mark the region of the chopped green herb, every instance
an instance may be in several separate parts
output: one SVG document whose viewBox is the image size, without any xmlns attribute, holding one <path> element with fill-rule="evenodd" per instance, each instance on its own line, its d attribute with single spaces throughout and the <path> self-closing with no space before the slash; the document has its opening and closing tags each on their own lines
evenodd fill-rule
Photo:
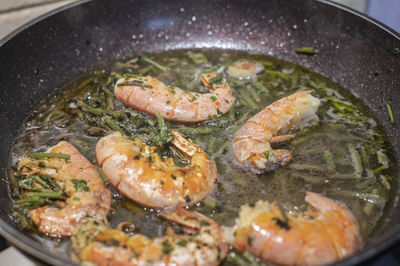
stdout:
<svg viewBox="0 0 400 266">
<path fill-rule="evenodd" d="M 283 220 L 279 218 L 275 217 L 271 219 L 277 224 L 277 225 L 286 230 L 290 230 L 292 228 L 289 225 L 289 219 L 285 211 L 280 203 L 278 202 L 277 204 L 280 210 L 281 214 L 283 218 Z"/>
<path fill-rule="evenodd" d="M 283 229 L 288 230 L 286 231 L 290 230 L 290 226 L 289 226 L 288 222 L 286 222 L 279 218 L 275 217 L 271 219 L 277 224 L 277 225 Z"/>
<path fill-rule="evenodd" d="M 216 208 L 217 204 L 217 202 L 213 199 L 209 197 L 208 197 L 204 199 L 203 202 L 206 206 L 213 208 Z"/>
<path fill-rule="evenodd" d="M 200 220 L 200 225 L 203 226 L 208 226 L 211 224 L 209 222 L 202 220 Z"/>
<path fill-rule="evenodd" d="M 113 120 L 109 118 L 106 118 L 104 121 L 106 125 L 108 125 L 112 130 L 119 131 L 121 134 L 125 135 L 125 133 L 119 125 Z"/>
<path fill-rule="evenodd" d="M 358 178 L 361 178 L 362 176 L 363 169 L 361 159 L 361 157 L 359 153 L 354 146 L 350 143 L 346 146 L 348 147 L 355 172 L 355 176 Z"/>
<path fill-rule="evenodd" d="M 73 197 L 73 200 L 76 201 L 80 201 L 80 198 L 78 197 Z"/>
<path fill-rule="evenodd" d="M 247 242 L 250 247 L 251 247 L 254 239 L 254 236 L 248 236 Z"/>
<path fill-rule="evenodd" d="M 29 157 L 36 159 L 53 158 L 57 158 L 70 159 L 71 156 L 69 154 L 61 153 L 51 153 L 40 152 L 36 153 L 33 153 L 29 154 Z"/>
<path fill-rule="evenodd" d="M 233 251 L 231 251 L 228 255 L 226 259 L 229 262 L 234 265 L 243 266 L 248 266 L 249 264 L 249 262 L 242 258 L 240 255 Z"/>
<path fill-rule="evenodd" d="M 168 133 L 168 129 L 167 127 L 163 116 L 156 114 L 157 122 L 158 120 L 158 125 L 160 132 L 160 136 L 161 142 L 165 143 L 170 142 L 168 141 L 172 139 L 170 138 L 169 137 Z"/>
<path fill-rule="evenodd" d="M 134 78 L 138 78 L 139 76 L 135 74 L 127 73 L 126 73 L 122 75 L 125 79 Z"/>
<path fill-rule="evenodd" d="M 178 240 L 177 245 L 184 247 L 186 247 L 186 246 L 188 242 L 187 240 L 183 239 L 179 241 Z"/>
<path fill-rule="evenodd" d="M 191 99 L 188 101 L 193 102 L 197 99 L 195 95 L 193 95 Z"/>
<path fill-rule="evenodd" d="M 214 77 L 210 79 L 209 84 L 211 85 L 218 84 L 222 81 L 223 75 L 222 73 L 223 72 L 219 73 Z"/>
<path fill-rule="evenodd" d="M 165 71 L 169 70 L 169 68 L 162 65 L 146 56 L 142 56 L 141 59 L 144 61 L 153 65 L 157 68 L 163 71 Z"/>
<path fill-rule="evenodd" d="M 273 162 L 276 159 L 274 155 L 275 154 L 273 150 L 269 150 L 271 151 L 267 151 L 263 153 L 264 158 L 266 158 L 268 160 Z M 254 154 L 253 154 L 254 156 L 256 155 Z"/>
<path fill-rule="evenodd" d="M 295 51 L 296 53 L 301 54 L 306 54 L 311 55 L 319 53 L 319 50 L 312 47 L 303 47 L 299 48 L 296 48 Z"/>
<path fill-rule="evenodd" d="M 175 88 L 176 90 L 176 88 L 172 86 L 169 86 L 168 89 L 172 94 L 176 94 Z"/>
<path fill-rule="evenodd" d="M 40 205 L 44 204 L 45 200 L 45 198 L 52 199 L 60 199 L 64 200 L 66 197 L 64 191 L 58 191 L 40 190 L 42 191 L 28 192 L 24 193 L 22 199 L 17 200 L 15 205 L 20 205 L 26 203 L 33 203 L 39 201 L 41 201 Z"/>
<path fill-rule="evenodd" d="M 106 111 L 100 108 L 96 108 L 86 103 L 81 100 L 79 100 L 78 102 L 77 100 L 77 105 L 81 107 L 84 112 L 88 112 L 92 114 L 97 115 L 97 116 L 102 114 Z"/>
<path fill-rule="evenodd" d="M 257 82 L 255 86 L 256 88 L 260 93 L 261 94 L 265 95 L 269 95 L 269 91 L 268 88 L 261 83 Z"/>
<path fill-rule="evenodd" d="M 384 175 L 380 175 L 379 178 L 381 183 L 385 188 L 389 190 L 391 186 L 390 185 L 390 184 L 387 179 Z"/>
<path fill-rule="evenodd" d="M 129 80 L 129 81 L 118 83 L 117 86 L 137 86 L 149 88 L 153 88 L 153 86 L 148 84 L 144 84 L 143 81 L 137 80 Z"/>
<path fill-rule="evenodd" d="M 83 180 L 71 179 L 71 181 L 74 185 L 75 192 L 76 191 L 83 191 L 87 192 L 89 191 L 89 187 L 87 187 L 87 181 Z"/>
<path fill-rule="evenodd" d="M 376 152 L 377 158 L 379 163 L 383 165 L 387 168 L 389 167 L 389 160 L 387 156 L 384 152 L 383 150 L 379 150 Z"/>
<path fill-rule="evenodd" d="M 188 204 L 191 200 L 191 199 L 189 195 L 187 193 L 184 197 L 185 200 Z"/>
<path fill-rule="evenodd" d="M 386 103 L 386 107 L 388 111 L 389 115 L 390 122 L 393 124 L 394 124 L 395 120 L 393 112 L 391 107 L 389 103 Z"/>
<path fill-rule="evenodd" d="M 260 266 L 265 264 L 260 264 L 255 257 L 254 257 L 248 252 L 246 251 L 242 253 L 242 256 L 248 261 L 249 261 L 251 266 Z"/>
<path fill-rule="evenodd" d="M 223 115 L 223 112 L 218 109 L 217 110 L 217 114 L 219 115 Z"/>
<path fill-rule="evenodd" d="M 164 255 L 168 255 L 173 249 L 173 247 L 171 245 L 168 240 L 164 240 L 162 243 L 163 248 L 162 251 Z"/>
<path fill-rule="evenodd" d="M 210 97 L 213 102 L 215 102 L 217 99 L 217 97 L 213 95 Z"/>
<path fill-rule="evenodd" d="M 384 170 L 388 168 L 389 168 L 389 162 L 388 158 L 384 152 L 382 151 L 384 150 L 380 150 L 376 152 L 377 157 L 378 161 L 381 165 L 381 166 L 373 170 L 374 175 L 376 175 L 383 171 Z"/>
<path fill-rule="evenodd" d="M 169 99 L 166 103 L 166 104 L 170 104 L 170 100 Z"/>
</svg>

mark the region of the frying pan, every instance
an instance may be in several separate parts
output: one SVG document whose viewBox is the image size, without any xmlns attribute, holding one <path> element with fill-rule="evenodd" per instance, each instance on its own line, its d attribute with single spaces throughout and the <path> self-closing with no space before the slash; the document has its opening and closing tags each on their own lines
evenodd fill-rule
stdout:
<svg viewBox="0 0 400 266">
<path fill-rule="evenodd" d="M 7 178 L 5 172 L 10 163 L 10 148 L 25 118 L 44 97 L 86 73 L 103 67 L 115 60 L 120 60 L 138 53 L 185 48 L 215 48 L 245 50 L 269 55 L 305 66 L 334 80 L 347 88 L 367 105 L 379 121 L 390 138 L 388 146 L 392 148 L 398 166 L 400 150 L 398 120 L 393 126 L 389 121 L 385 103 L 391 104 L 395 116 L 400 120 L 400 57 L 393 54 L 394 48 L 400 48 L 400 36 L 377 22 L 354 11 L 327 1 L 297 0 L 221 0 L 217 1 L 201 0 L 192 1 L 166 0 L 112 0 L 106 1 L 81 2 L 63 8 L 44 16 L 12 33 L 0 42 L 0 87 L 1 91 L 0 104 L 0 168 L 0 233 L 14 245 L 26 252 L 50 264 L 63 265 L 73 264 L 66 253 L 58 248 L 66 243 L 58 243 L 19 231 L 11 216 L 12 206 Z M 359 263 L 389 247 L 400 238 L 400 207 L 398 203 L 399 187 L 396 177 L 390 201 L 375 233 L 358 253 L 337 263 L 344 266 Z M 295 54 L 293 49 L 304 46 L 313 46 L 321 50 L 320 55 L 308 56 Z M 396 166 L 396 176 L 400 176 Z"/>
</svg>

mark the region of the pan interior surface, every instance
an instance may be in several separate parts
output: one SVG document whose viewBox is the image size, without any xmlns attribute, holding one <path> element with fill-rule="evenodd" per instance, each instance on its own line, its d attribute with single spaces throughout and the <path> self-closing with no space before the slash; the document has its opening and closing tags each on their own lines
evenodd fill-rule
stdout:
<svg viewBox="0 0 400 266">
<path fill-rule="evenodd" d="M 5 94 L 0 101 L 0 118 L 3 126 L 0 133 L 3 146 L 9 148 L 1 150 L 2 162 L 2 185 L 0 191 L 2 232 L 11 242 L 30 253 L 52 264 L 71 263 L 67 255 L 57 252 L 59 246 L 64 244 L 24 235 L 18 231 L 10 216 L 12 208 L 5 171 L 10 163 L 10 148 L 24 119 L 43 98 L 89 72 L 104 67 L 112 61 L 125 59 L 139 53 L 189 48 L 217 48 L 250 51 L 269 55 L 305 66 L 332 79 L 348 89 L 373 111 L 391 140 L 389 144 L 395 151 L 394 155 L 398 164 L 399 138 L 398 133 L 389 121 L 385 103 L 391 104 L 394 114 L 400 113 L 400 106 L 395 104 L 400 98 L 398 91 L 400 79 L 395 73 L 399 71 L 399 57 L 393 54 L 394 49 L 400 46 L 398 38 L 372 24 L 366 24 L 364 19 L 326 4 L 310 1 L 289 1 L 247 2 L 235 1 L 211 3 L 207 2 L 187 3 L 171 2 L 167 5 L 161 1 L 112 1 L 85 3 L 47 18 L 26 29 L 0 47 L 1 70 L 4 74 L 0 82 Z M 396 220 L 400 215 L 396 199 L 398 188 L 396 183 L 391 196 L 392 205 L 387 208 L 385 218 L 375 236 L 358 255 L 342 262 L 345 264 L 354 263 L 372 255 L 398 238 Z M 293 52 L 298 46 L 313 46 L 321 50 L 320 54 L 313 56 L 302 56 Z M 45 254 L 42 247 L 51 251 Z M 328 13 L 331 19 L 325 19 Z"/>
</svg>

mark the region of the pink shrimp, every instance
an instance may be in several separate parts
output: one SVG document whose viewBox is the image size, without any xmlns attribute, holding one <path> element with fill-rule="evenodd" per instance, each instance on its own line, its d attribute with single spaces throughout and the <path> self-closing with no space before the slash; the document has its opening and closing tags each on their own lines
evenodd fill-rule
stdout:
<svg viewBox="0 0 400 266">
<path fill-rule="evenodd" d="M 268 106 L 248 120 L 237 132 L 233 140 L 233 152 L 236 159 L 239 163 L 249 168 L 256 173 L 272 170 L 281 165 L 287 164 L 292 158 L 290 151 L 283 149 L 272 149 L 271 145 L 274 145 L 293 138 L 295 135 L 285 134 L 289 131 L 305 125 L 311 120 L 317 119 L 316 112 L 320 104 L 319 100 L 303 90 L 281 99 Z"/>
<path fill-rule="evenodd" d="M 105 186 L 95 166 L 90 163 L 73 145 L 65 141 L 61 141 L 56 145 L 49 149 L 48 152 L 53 153 L 62 153 L 70 155 L 70 159 L 56 158 L 51 158 L 36 160 L 25 157 L 19 161 L 19 168 L 25 175 L 40 174 L 50 176 L 55 179 L 60 186 L 64 188 L 68 197 L 65 202 L 60 201 L 58 207 L 42 206 L 29 211 L 30 218 L 38 227 L 39 231 L 54 236 L 70 236 L 74 228 L 86 223 L 89 217 L 93 217 L 100 221 L 106 222 L 106 217 L 111 207 L 111 193 Z M 73 181 L 81 182 L 85 189 L 77 189 L 76 185 Z"/>
<path fill-rule="evenodd" d="M 156 150 L 160 147 L 149 146 L 144 144 L 138 139 L 132 141 L 124 137 L 118 132 L 113 133 L 100 139 L 96 146 L 96 157 L 105 174 L 113 185 L 122 193 L 131 199 L 143 205 L 158 208 L 170 206 L 180 207 L 193 204 L 201 200 L 209 194 L 214 189 L 217 179 L 217 171 L 215 162 L 197 145 L 185 138 L 178 132 L 170 131 L 174 138 L 172 144 L 180 150 L 190 160 L 190 165 L 183 167 L 176 166 L 172 158 L 161 159 Z"/>
<path fill-rule="evenodd" d="M 239 79 L 256 79 L 256 77 L 257 73 L 261 72 L 264 68 L 261 64 L 255 61 L 244 59 L 240 59 L 228 67 L 227 72 L 228 75 Z"/>
<path fill-rule="evenodd" d="M 124 79 L 117 80 L 114 91 L 116 98 L 126 105 L 139 110 L 153 114 L 158 114 L 169 120 L 173 120 L 185 122 L 200 122 L 227 113 L 235 102 L 232 92 L 229 85 L 223 77 L 215 72 L 201 74 L 200 78 L 205 85 L 208 86 L 211 92 L 203 94 L 194 92 L 186 92 L 179 88 L 175 87 L 167 86 L 157 79 L 150 76 Z"/>
<path fill-rule="evenodd" d="M 358 224 L 350 210 L 340 203 L 316 193 L 308 192 L 305 199 L 309 206 L 309 210 L 303 213 L 289 214 L 285 218 L 275 202 L 271 204 L 261 200 L 253 207 L 246 205 L 242 206 L 239 220 L 234 230 L 235 237 L 234 242 L 235 247 L 241 251 L 245 250 L 268 263 L 290 265 L 315 265 L 328 264 L 352 254 L 360 247 L 360 236 Z"/>
<path fill-rule="evenodd" d="M 153 239 L 141 234 L 136 234 L 132 236 L 126 234 L 119 230 L 112 229 L 108 229 L 104 226 L 96 224 L 92 225 L 88 224 L 78 229 L 73 240 L 73 245 L 79 256 L 83 262 L 90 262 L 100 266 L 103 265 L 164 265 L 199 265 L 209 266 L 218 265 L 226 256 L 228 249 L 227 245 L 223 239 L 223 231 L 217 223 L 211 219 L 199 213 L 179 209 L 173 211 L 163 212 L 160 216 L 172 222 L 182 225 L 185 231 L 187 230 L 190 234 L 176 234 L 171 230 L 167 230 L 167 235 Z"/>
</svg>

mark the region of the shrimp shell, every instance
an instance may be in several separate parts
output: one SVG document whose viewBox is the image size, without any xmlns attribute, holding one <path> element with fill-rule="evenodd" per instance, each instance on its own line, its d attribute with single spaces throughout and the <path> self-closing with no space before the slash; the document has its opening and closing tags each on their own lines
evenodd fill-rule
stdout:
<svg viewBox="0 0 400 266">
<path fill-rule="evenodd" d="M 275 202 L 271 204 L 260 201 L 253 207 L 246 205 L 242 206 L 239 216 L 241 216 L 234 230 L 235 234 L 234 246 L 241 251 L 245 250 L 267 262 L 276 264 L 293 265 L 313 265 L 328 264 L 348 256 L 357 251 L 360 246 L 360 235 L 357 221 L 349 209 L 343 204 L 313 192 L 307 192 L 305 200 L 309 205 L 309 210 L 303 213 L 293 214 L 289 214 L 287 223 L 280 210 Z"/>
<path fill-rule="evenodd" d="M 115 86 L 114 93 L 117 99 L 126 105 L 139 110 L 152 114 L 158 114 L 169 120 L 174 120 L 184 122 L 200 122 L 227 113 L 235 102 L 232 92 L 228 83 L 222 78 L 216 82 L 214 80 L 218 74 L 215 72 L 201 74 L 200 77 L 204 85 L 208 86 L 211 92 L 209 93 L 186 92 L 180 88 L 167 86 L 157 79 L 150 76 L 125 79 L 125 78 L 118 80 Z M 143 86 L 137 85 L 123 85 L 130 82 L 138 82 L 143 84 Z"/>
<path fill-rule="evenodd" d="M 276 144 L 294 137 L 293 135 L 285 135 L 285 133 L 307 124 L 310 120 L 317 119 L 316 112 L 321 102 L 306 91 L 300 91 L 277 101 L 268 106 L 248 120 L 238 131 L 235 135 L 233 141 L 233 152 L 237 161 L 244 166 L 257 173 L 273 170 L 280 165 L 285 165 L 290 161 L 292 156 L 290 151 L 282 149 L 272 149 L 271 144 Z"/>
<path fill-rule="evenodd" d="M 184 206 L 193 204 L 201 200 L 209 194 L 214 189 L 217 179 L 217 171 L 215 162 L 198 146 L 189 140 L 185 139 L 179 132 L 170 131 L 174 138 L 172 144 L 182 151 L 190 160 L 190 165 L 185 167 L 180 167 L 176 166 L 171 157 L 162 160 L 156 152 L 157 147 L 152 147 L 144 144 L 138 139 L 131 141 L 124 137 L 118 132 L 113 133 L 100 139 L 96 146 L 96 157 L 105 174 L 113 185 L 122 193 L 131 199 L 141 204 L 146 206 L 159 208 L 171 206 Z"/>
<path fill-rule="evenodd" d="M 100 221 L 107 222 L 106 217 L 111 207 L 111 193 L 105 186 L 95 166 L 90 163 L 73 145 L 65 141 L 61 141 L 56 145 L 49 149 L 48 152 L 69 154 L 71 159 L 49 158 L 43 161 L 52 168 L 41 168 L 42 174 L 46 174 L 52 177 L 59 182 L 65 183 L 65 191 L 69 196 L 66 200 L 64 206 L 59 208 L 44 206 L 28 211 L 32 220 L 38 227 L 39 231 L 56 237 L 65 236 L 70 236 L 74 228 L 86 223 L 88 217 L 93 217 Z M 85 180 L 89 191 L 76 191 L 72 179 L 81 180 Z"/>
<path fill-rule="evenodd" d="M 132 236 L 124 233 L 119 230 L 109 229 L 97 225 L 93 228 L 86 226 L 76 232 L 76 237 L 73 238 L 74 247 L 83 262 L 92 262 L 99 266 L 106 265 L 174 265 L 199 265 L 209 266 L 218 265 L 225 257 L 228 250 L 228 246 L 222 239 L 222 230 L 217 223 L 211 219 L 195 212 L 191 212 L 181 209 L 161 213 L 161 217 L 175 223 L 182 225 L 184 230 L 188 230 L 191 234 L 174 234 L 171 229 L 166 231 L 168 235 L 152 239 L 140 234 L 136 234 Z M 80 234 L 84 236 L 85 232 L 89 233 L 86 241 L 79 238 Z"/>
</svg>

